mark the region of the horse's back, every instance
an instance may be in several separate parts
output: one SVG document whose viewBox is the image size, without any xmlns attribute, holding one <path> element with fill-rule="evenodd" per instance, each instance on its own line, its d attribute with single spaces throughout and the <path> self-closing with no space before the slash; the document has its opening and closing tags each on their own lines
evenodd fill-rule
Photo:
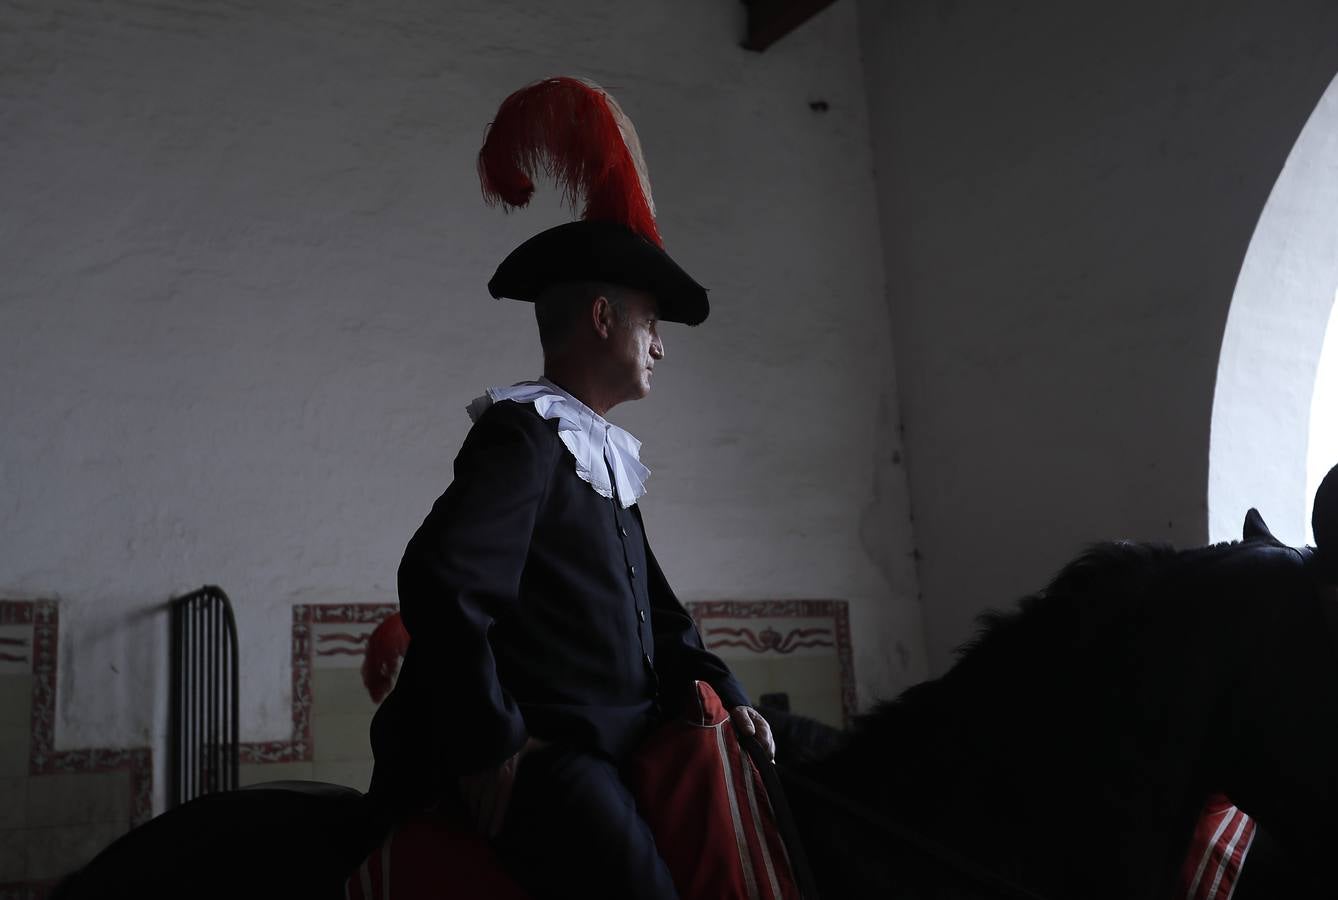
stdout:
<svg viewBox="0 0 1338 900">
<path fill-rule="evenodd" d="M 121 837 L 82 869 L 65 879 L 52 895 L 52 900 L 89 900 L 118 897 L 342 897 L 343 881 L 383 835 L 370 802 L 362 793 L 351 788 L 317 782 L 272 782 L 229 792 L 206 795 L 159 816 Z"/>
</svg>

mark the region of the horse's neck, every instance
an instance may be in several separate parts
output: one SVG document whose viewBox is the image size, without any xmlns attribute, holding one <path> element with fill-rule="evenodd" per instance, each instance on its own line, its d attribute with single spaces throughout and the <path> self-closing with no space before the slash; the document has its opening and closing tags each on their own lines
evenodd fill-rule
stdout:
<svg viewBox="0 0 1338 900">
<path fill-rule="evenodd" d="M 1315 848 L 1338 837 L 1327 808 L 1338 798 L 1338 780 L 1329 775 L 1338 753 L 1338 667 L 1332 648 L 1338 629 L 1338 595 L 1330 599 L 1331 622 L 1309 601 L 1308 575 L 1290 561 L 1227 549 L 1111 570 L 1096 563 L 1022 616 L 1001 622 L 940 684 L 922 686 L 908 701 L 873 718 L 846 748 L 811 772 L 851 802 L 909 826 L 1045 894 L 1067 895 L 1064 889 L 1090 884 L 1094 854 L 1120 853 L 1117 863 L 1103 867 L 1102 898 L 1153 896 L 1173 881 L 1198 814 L 1209 794 L 1219 789 L 1283 838 L 1312 833 Z M 1082 606 L 1051 602 L 1056 596 Z"/>
<path fill-rule="evenodd" d="M 1271 635 L 1256 642 L 1224 736 L 1223 777 L 1226 794 L 1273 835 L 1301 853 L 1329 854 L 1338 830 L 1329 811 L 1338 799 L 1338 780 L 1332 774 L 1338 754 L 1338 661 L 1333 650 L 1338 634 L 1338 589 L 1327 586 L 1318 588 L 1317 602 L 1282 597 L 1274 614 L 1279 624 Z"/>
<path fill-rule="evenodd" d="M 1140 706 L 1146 698 L 1119 697 L 1124 690 L 1151 691 L 1155 685 L 1117 681 L 1103 683 L 1099 693 L 1064 682 L 1059 677 L 1044 696 L 1035 685 L 997 686 L 973 700 L 969 685 L 924 686 L 914 708 L 895 709 L 812 773 L 851 802 L 864 805 L 878 815 L 906 825 L 1021 883 L 1054 890 L 1078 876 L 1063 859 L 1090 865 L 1095 847 L 1118 847 L 1124 857 L 1108 896 L 1140 896 L 1164 883 L 1189 838 L 1196 815 L 1209 791 L 1193 756 L 1211 716 L 1181 716 L 1171 703 L 1152 710 Z"/>
</svg>

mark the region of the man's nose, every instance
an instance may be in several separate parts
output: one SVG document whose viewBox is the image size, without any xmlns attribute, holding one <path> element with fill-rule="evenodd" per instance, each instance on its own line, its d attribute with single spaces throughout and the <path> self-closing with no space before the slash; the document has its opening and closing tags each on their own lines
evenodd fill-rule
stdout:
<svg viewBox="0 0 1338 900">
<path fill-rule="evenodd" d="M 650 350 L 652 357 L 658 360 L 664 358 L 665 354 L 663 342 L 657 334 L 652 339 L 650 346 Z"/>
</svg>

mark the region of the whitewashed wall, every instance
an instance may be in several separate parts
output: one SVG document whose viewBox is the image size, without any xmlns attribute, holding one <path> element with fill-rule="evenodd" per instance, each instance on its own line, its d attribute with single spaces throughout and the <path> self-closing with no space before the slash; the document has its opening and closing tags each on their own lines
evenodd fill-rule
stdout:
<svg viewBox="0 0 1338 900">
<path fill-rule="evenodd" d="M 530 307 L 485 295 L 492 268 L 519 239 L 567 217 L 547 195 L 534 211 L 506 217 L 480 203 L 473 159 L 492 111 L 510 90 L 553 73 L 585 75 L 613 89 L 642 132 L 669 249 L 712 291 L 713 317 L 702 329 L 666 328 L 667 357 L 651 399 L 613 415 L 642 438 L 653 475 L 644 508 L 657 551 L 683 598 L 834 598 L 851 600 L 861 698 L 889 694 L 927 672 L 898 437 L 899 420 L 854 0 L 843 0 L 762 56 L 741 50 L 743 5 L 706 0 L 643 3 L 443 2 L 0 2 L 0 597 L 62 600 L 57 746 L 162 744 L 166 599 L 210 581 L 224 586 L 238 607 L 243 651 L 243 740 L 289 737 L 289 607 L 296 602 L 391 601 L 402 545 L 450 478 L 450 462 L 468 427 L 462 407 L 485 386 L 535 376 L 539 363 Z"/>
<path fill-rule="evenodd" d="M 1090 3 L 892 3 L 864 0 L 860 8 L 917 549 L 931 669 L 945 669 L 978 612 L 1037 589 L 1087 543 L 1115 537 L 1195 546 L 1208 540 L 1208 462 L 1215 382 L 1228 307 L 1255 224 L 1295 141 L 1338 68 L 1338 6 L 1326 0 Z M 1239 527 L 1245 505 L 1213 512 Z M 1294 461 L 1296 477 L 1304 479 L 1304 454 Z"/>
</svg>

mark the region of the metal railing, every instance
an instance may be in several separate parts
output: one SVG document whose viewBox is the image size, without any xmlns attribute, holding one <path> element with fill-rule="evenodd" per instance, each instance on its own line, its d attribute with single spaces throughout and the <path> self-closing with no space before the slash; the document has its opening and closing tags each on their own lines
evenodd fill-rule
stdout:
<svg viewBox="0 0 1338 900">
<path fill-rule="evenodd" d="M 168 807 L 173 808 L 203 794 L 238 788 L 239 767 L 238 637 L 234 615 L 227 595 L 217 586 L 206 586 L 170 602 L 172 668 L 169 722 L 170 758 Z"/>
</svg>

